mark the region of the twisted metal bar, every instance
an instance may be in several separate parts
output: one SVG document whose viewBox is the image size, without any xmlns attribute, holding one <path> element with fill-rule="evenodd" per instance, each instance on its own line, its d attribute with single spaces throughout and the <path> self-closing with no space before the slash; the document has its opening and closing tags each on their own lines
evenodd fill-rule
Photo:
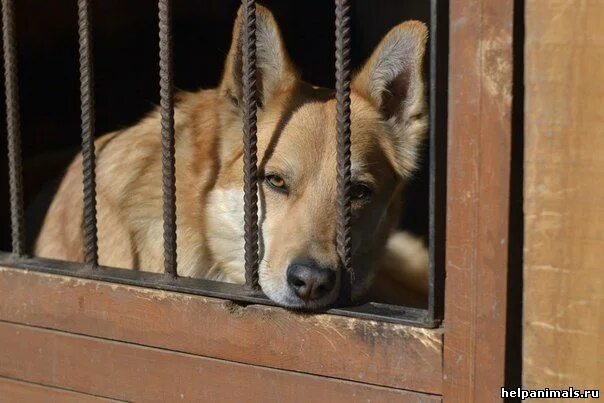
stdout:
<svg viewBox="0 0 604 403">
<path fill-rule="evenodd" d="M 17 60 L 14 4 L 13 0 L 2 0 L 3 47 L 4 57 L 4 71 L 8 150 L 9 173 L 10 208 L 12 239 L 12 254 L 20 257 L 25 254 L 25 243 L 23 201 L 21 148 L 20 118 L 18 88 Z"/>
<path fill-rule="evenodd" d="M 84 263 L 94 268 L 98 266 L 98 247 L 96 198 L 95 157 L 94 135 L 95 127 L 94 102 L 94 83 L 90 13 L 90 0 L 78 0 L 79 55 L 80 73 L 81 115 L 82 157 L 83 181 L 83 221 L 84 243 Z"/>
<path fill-rule="evenodd" d="M 337 217 L 337 249 L 344 272 L 350 277 L 348 281 L 343 281 L 343 288 L 348 287 L 354 279 L 354 274 L 352 266 L 351 211 L 350 195 L 351 181 L 351 122 L 350 99 L 350 16 L 350 6 L 347 0 L 335 0 L 336 8 L 336 44 L 336 90 L 337 112 L 337 188 L 338 194 Z"/>
<path fill-rule="evenodd" d="M 244 0 L 243 42 L 242 47 L 243 64 L 242 68 L 243 80 L 243 112 L 244 152 L 243 156 L 244 166 L 244 213 L 245 231 L 244 235 L 245 243 L 245 272 L 246 286 L 250 289 L 258 289 L 258 267 L 259 263 L 258 240 L 258 224 L 257 145 L 257 83 L 256 54 L 256 8 L 254 0 Z"/>
<path fill-rule="evenodd" d="M 176 188 L 175 165 L 175 142 L 174 119 L 173 78 L 173 65 L 171 21 L 172 15 L 170 0 L 159 0 L 159 45 L 160 67 L 160 97 L 162 144 L 162 177 L 163 205 L 164 253 L 164 270 L 176 279 L 177 275 L 177 245 L 176 222 Z"/>
</svg>

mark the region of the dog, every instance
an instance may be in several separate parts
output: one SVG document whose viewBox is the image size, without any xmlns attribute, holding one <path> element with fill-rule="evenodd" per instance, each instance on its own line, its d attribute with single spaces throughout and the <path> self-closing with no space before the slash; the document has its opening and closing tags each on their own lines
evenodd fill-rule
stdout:
<svg viewBox="0 0 604 403">
<path fill-rule="evenodd" d="M 336 104 L 333 91 L 304 83 L 287 54 L 278 26 L 270 10 L 257 6 L 257 56 L 259 105 L 258 116 L 260 287 L 268 297 L 285 308 L 316 310 L 333 305 L 339 296 L 343 277 L 336 248 Z M 394 231 L 402 206 L 402 190 L 416 168 L 427 129 L 427 118 L 422 67 L 428 31 L 422 22 L 409 21 L 392 28 L 351 82 L 352 178 L 351 202 L 354 280 L 350 292 L 355 300 L 369 299 L 391 303 L 417 305 L 426 304 L 428 255 L 423 242 L 408 234 Z M 240 8 L 234 25 L 232 43 L 226 60 L 221 83 L 217 88 L 177 94 L 175 110 L 175 133 L 178 264 L 179 275 L 237 283 L 244 283 L 242 120 L 242 12 Z M 156 110 L 131 127 L 96 139 L 99 258 L 100 265 L 156 272 L 163 271 L 163 243 L 160 113 Z M 74 261 L 83 261 L 82 198 L 82 159 L 78 156 L 70 165 L 51 204 L 35 244 L 35 255 L 47 258 Z"/>
</svg>

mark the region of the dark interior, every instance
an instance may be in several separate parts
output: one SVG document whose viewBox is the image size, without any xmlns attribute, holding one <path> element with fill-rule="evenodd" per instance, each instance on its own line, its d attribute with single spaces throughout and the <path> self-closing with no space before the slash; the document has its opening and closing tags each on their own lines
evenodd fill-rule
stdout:
<svg viewBox="0 0 604 403">
<path fill-rule="evenodd" d="M 56 183 L 80 146 L 80 123 L 77 18 L 76 2 L 60 0 L 21 0 L 16 2 L 17 14 L 21 118 L 24 170 L 24 186 L 28 242 L 33 242 Z M 93 2 L 93 26 L 96 90 L 96 127 L 98 135 L 132 124 L 159 103 L 157 10 L 156 2 L 145 0 L 105 0 Z M 192 90 L 217 86 L 231 38 L 232 25 L 239 2 L 235 0 L 174 1 L 174 26 L 175 84 L 178 89 Z M 322 0 L 300 1 L 266 0 L 261 2 L 273 11 L 281 27 L 289 53 L 307 81 L 314 84 L 334 88 L 334 2 Z M 407 19 L 418 19 L 428 23 L 430 1 L 405 2 L 398 0 L 352 1 L 352 48 L 353 66 L 357 68 L 391 27 Z M 406 191 L 406 209 L 400 226 L 428 239 L 428 145 L 426 141 L 422 168 Z M 0 132 L 0 250 L 10 250 L 10 232 L 4 108 L 2 108 Z"/>
</svg>

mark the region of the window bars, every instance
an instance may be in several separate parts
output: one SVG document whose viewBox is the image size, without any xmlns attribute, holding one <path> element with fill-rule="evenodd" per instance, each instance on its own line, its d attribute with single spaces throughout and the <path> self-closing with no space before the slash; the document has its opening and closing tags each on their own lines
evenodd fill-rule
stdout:
<svg viewBox="0 0 604 403">
<path fill-rule="evenodd" d="M 257 111 L 258 105 L 256 55 L 256 5 L 254 0 L 243 0 L 244 17 L 242 46 L 244 191 L 245 291 L 236 285 L 196 279 L 178 278 L 177 269 L 175 139 L 171 0 L 158 0 L 161 134 L 162 138 L 162 175 L 164 242 L 164 271 L 169 276 L 161 278 L 152 273 L 110 268 L 98 269 L 98 250 L 94 135 L 95 127 L 93 62 L 90 0 L 78 0 L 78 12 L 82 142 L 84 266 L 93 270 L 81 271 L 76 263 L 46 261 L 25 258 L 21 154 L 14 0 L 2 0 L 2 13 L 10 192 L 12 247 L 10 262 L 13 266 L 60 274 L 78 275 L 83 277 L 255 303 L 275 304 L 259 293 L 258 277 L 259 255 L 258 244 Z M 407 323 L 427 327 L 437 326 L 442 315 L 442 274 L 438 270 L 443 267 L 444 233 L 445 168 L 446 148 L 445 135 L 446 113 L 447 51 L 448 0 L 431 0 L 430 77 L 430 227 L 429 231 L 430 259 L 430 292 L 428 309 L 424 310 L 371 303 L 344 309 L 331 309 L 332 313 L 371 319 Z M 335 49 L 337 122 L 337 250 L 341 260 L 343 301 L 349 298 L 351 283 L 354 279 L 351 248 L 350 166 L 351 146 L 350 88 L 351 80 L 350 0 L 335 0 Z M 0 254 L 0 261 L 8 259 Z"/>
<path fill-rule="evenodd" d="M 80 67 L 81 124 L 82 147 L 83 183 L 83 224 L 84 246 L 84 263 L 92 268 L 98 267 L 98 245 L 96 207 L 95 151 L 94 138 L 95 122 L 94 99 L 94 83 L 92 49 L 92 42 L 89 0 L 78 0 L 79 59 Z"/>
<path fill-rule="evenodd" d="M 257 91 L 256 50 L 256 11 L 255 0 L 244 0 L 243 5 L 244 10 L 242 55 L 243 59 L 242 73 L 243 89 L 243 114 L 244 150 L 243 154 L 244 168 L 244 212 L 245 268 L 245 275 L 246 287 L 251 290 L 258 290 L 258 277 L 259 256 L 258 247 L 258 215 L 257 152 Z"/>
<path fill-rule="evenodd" d="M 160 68 L 160 100 L 162 144 L 162 179 L 163 201 L 164 257 L 164 269 L 172 278 L 177 278 L 176 207 L 175 147 L 173 84 L 173 65 L 171 22 L 171 0 L 159 0 L 159 46 Z"/>
<path fill-rule="evenodd" d="M 10 210 L 12 237 L 12 251 L 14 255 L 20 257 L 24 255 L 25 251 L 22 174 L 20 120 L 18 89 L 17 60 L 15 22 L 14 7 L 13 0 L 2 0 L 3 47 L 6 108 L 9 172 Z"/>
<path fill-rule="evenodd" d="M 350 194 L 351 182 L 351 145 L 350 74 L 350 6 L 347 0 L 336 0 L 335 19 L 335 34 L 336 86 L 337 120 L 337 196 L 338 200 L 337 219 L 337 251 L 339 255 L 343 272 L 341 289 L 342 299 L 348 299 L 350 295 L 351 284 L 354 279 L 354 273 L 352 269 L 351 208 Z"/>
<path fill-rule="evenodd" d="M 447 151 L 447 133 L 448 43 L 449 21 L 449 0 L 430 0 L 430 38 L 429 61 L 429 192 L 429 234 L 428 238 L 429 254 L 429 288 L 427 317 L 435 323 L 442 319 L 444 314 L 444 285 L 446 213 Z"/>
</svg>

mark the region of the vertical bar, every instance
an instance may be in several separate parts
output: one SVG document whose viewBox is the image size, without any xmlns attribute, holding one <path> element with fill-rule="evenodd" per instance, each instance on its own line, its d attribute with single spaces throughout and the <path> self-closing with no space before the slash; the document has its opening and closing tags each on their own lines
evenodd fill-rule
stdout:
<svg viewBox="0 0 604 403">
<path fill-rule="evenodd" d="M 78 0 L 79 55 L 80 71 L 81 115 L 82 155 L 83 183 L 83 222 L 84 244 L 84 263 L 94 268 L 98 266 L 98 249 L 96 205 L 95 154 L 94 136 L 95 126 L 94 101 L 94 83 L 91 28 L 90 15 L 90 0 Z"/>
<path fill-rule="evenodd" d="M 429 63 L 430 73 L 429 77 L 430 119 L 429 141 L 430 145 L 429 152 L 429 284 L 428 318 L 435 323 L 442 319 L 443 309 L 442 303 L 444 291 L 444 244 L 446 220 L 446 126 L 447 74 L 447 40 L 446 36 L 448 29 L 446 22 L 448 15 L 448 0 L 430 0 L 430 44 Z"/>
<path fill-rule="evenodd" d="M 22 172 L 21 148 L 20 118 L 18 88 L 17 59 L 14 4 L 13 0 L 2 0 L 3 45 L 4 59 L 4 70 L 8 149 L 9 173 L 10 204 L 12 239 L 12 254 L 20 257 L 25 254 L 25 243 L 23 201 Z"/>
<path fill-rule="evenodd" d="M 174 117 L 173 82 L 173 64 L 171 18 L 171 0 L 159 0 L 159 45 L 160 67 L 160 100 L 162 143 L 162 178 L 163 206 L 164 252 L 164 270 L 175 279 L 177 276 L 177 257 L 176 210 L 175 146 Z"/>
<path fill-rule="evenodd" d="M 259 263 L 258 242 L 258 236 L 257 155 L 257 90 L 256 51 L 256 6 L 254 0 L 244 0 L 243 43 L 242 55 L 243 59 L 242 73 L 243 77 L 243 100 L 244 162 L 244 212 L 245 232 L 244 236 L 245 242 L 245 270 L 246 286 L 253 290 L 258 288 L 258 267 Z"/>
<path fill-rule="evenodd" d="M 436 130 L 436 115 L 435 111 L 436 105 L 436 77 L 438 45 L 437 35 L 438 29 L 438 15 L 437 4 L 438 0 L 430 0 L 430 38 L 429 67 L 430 71 L 429 80 L 429 95 L 430 99 L 429 112 L 430 125 L 429 132 L 429 239 L 429 294 L 428 309 L 430 319 L 434 318 L 435 304 L 435 294 L 434 285 L 436 274 L 436 230 L 435 226 L 436 222 L 435 211 L 436 196 L 435 194 L 437 177 L 436 172 Z"/>
<path fill-rule="evenodd" d="M 351 184 L 351 145 L 350 74 L 350 6 L 348 0 L 336 0 L 335 20 L 336 26 L 335 36 L 336 78 L 337 126 L 337 192 L 338 196 L 337 213 L 337 232 L 336 237 L 337 249 L 342 265 L 342 293 L 344 297 L 349 297 L 350 286 L 354 278 L 352 263 L 351 218 L 350 188 Z"/>
</svg>

